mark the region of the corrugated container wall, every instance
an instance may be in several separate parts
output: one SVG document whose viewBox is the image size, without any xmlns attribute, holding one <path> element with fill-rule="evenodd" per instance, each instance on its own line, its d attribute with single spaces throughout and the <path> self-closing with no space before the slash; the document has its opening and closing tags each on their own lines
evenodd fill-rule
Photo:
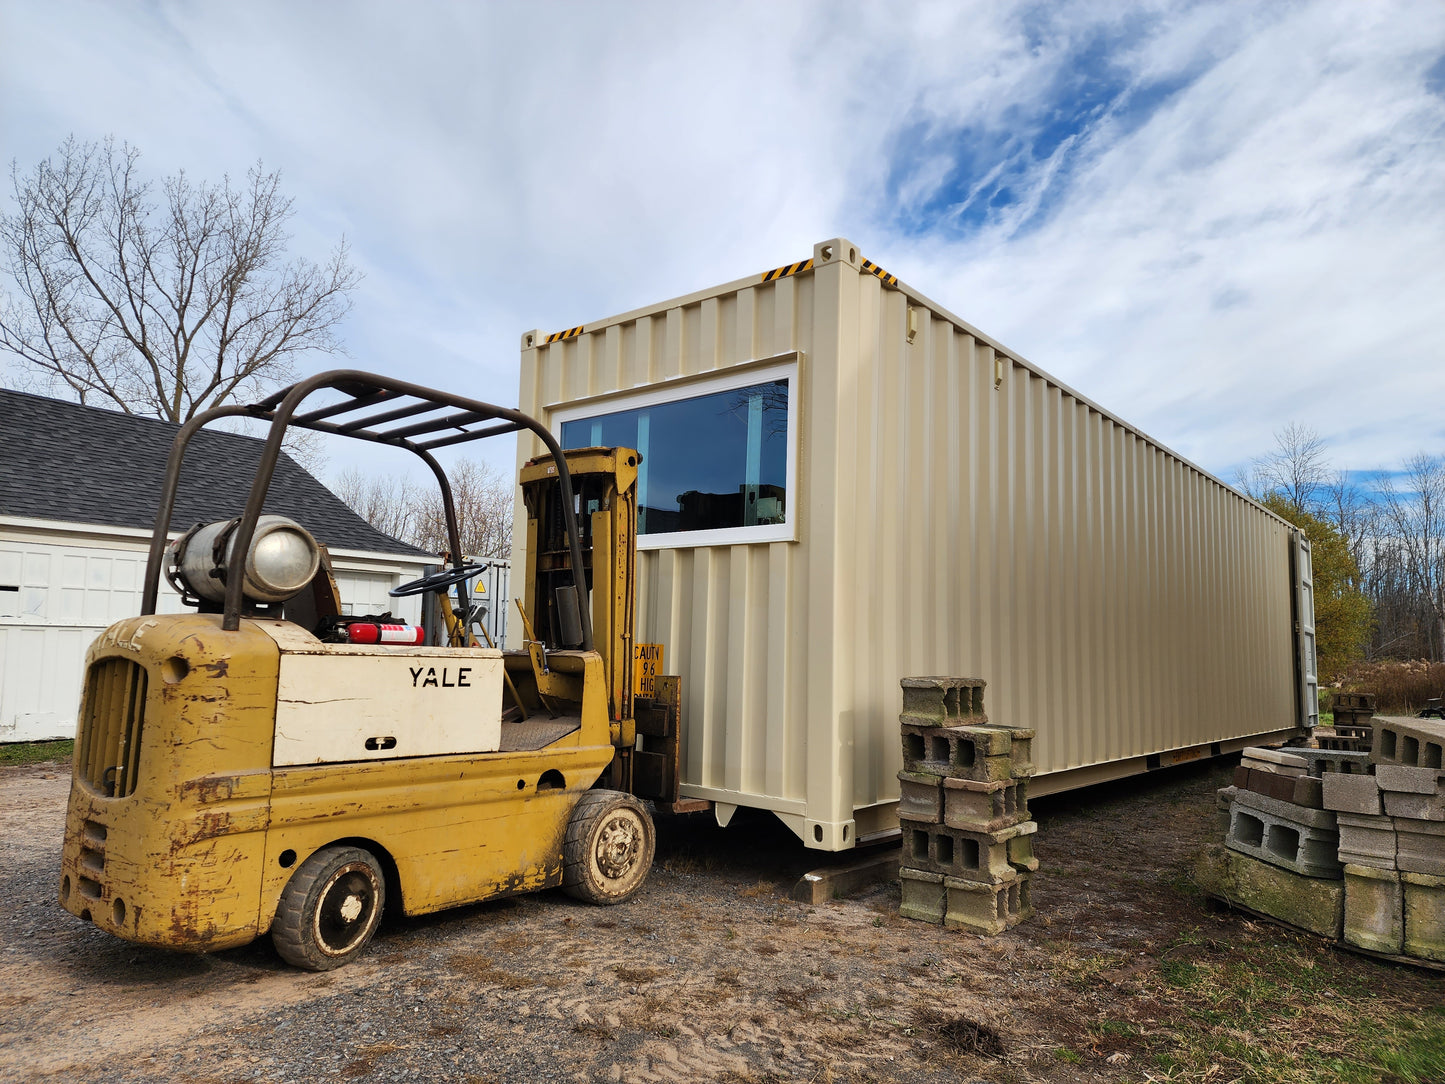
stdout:
<svg viewBox="0 0 1445 1084">
<path fill-rule="evenodd" d="M 686 398 L 722 376 L 793 374 L 794 470 L 784 539 L 686 546 L 686 535 L 640 553 L 637 639 L 663 643 L 665 668 L 683 679 L 683 794 L 716 801 L 720 822 L 738 805 L 773 809 L 810 846 L 836 850 L 896 826 L 900 677 L 933 673 L 986 678 L 988 714 L 1002 724 L 1037 728 L 1035 795 L 1238 747 L 1262 735 L 1294 731 L 1302 721 L 1294 630 L 1291 526 L 1095 406 L 861 258 L 850 241 L 817 245 L 813 260 L 548 337 L 534 331 L 523 337 L 520 406 L 559 431 L 559 415 L 606 414 L 630 396 Z M 524 439 L 518 461 L 543 451 Z M 526 540 L 521 504 L 515 539 Z"/>
</svg>

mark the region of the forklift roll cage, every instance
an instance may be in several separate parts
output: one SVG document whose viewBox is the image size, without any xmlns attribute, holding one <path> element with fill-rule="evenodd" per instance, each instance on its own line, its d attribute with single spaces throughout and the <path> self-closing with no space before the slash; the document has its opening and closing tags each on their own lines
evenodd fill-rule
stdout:
<svg viewBox="0 0 1445 1084">
<path fill-rule="evenodd" d="M 441 490 L 453 568 L 464 566 L 452 491 L 446 472 L 431 452 L 438 449 L 528 429 L 542 440 L 552 457 L 562 495 L 562 511 L 569 547 L 582 634 L 582 651 L 594 651 L 592 620 L 586 603 L 584 565 L 570 472 L 558 441 L 540 422 L 519 410 L 498 406 L 384 376 L 352 370 L 332 370 L 303 379 L 254 404 L 221 406 L 202 412 L 182 425 L 170 451 L 147 561 L 141 614 L 154 615 L 181 469 L 188 443 L 197 431 L 224 417 L 245 417 L 269 423 L 269 430 L 244 511 L 235 529 L 226 575 L 222 630 L 238 630 L 243 606 L 244 562 L 261 515 L 288 427 L 297 427 L 406 449 L 423 459 L 436 478 Z M 330 388 L 348 398 L 298 414 L 297 409 L 313 394 Z M 461 613 L 468 607 L 465 581 L 459 584 Z"/>
</svg>

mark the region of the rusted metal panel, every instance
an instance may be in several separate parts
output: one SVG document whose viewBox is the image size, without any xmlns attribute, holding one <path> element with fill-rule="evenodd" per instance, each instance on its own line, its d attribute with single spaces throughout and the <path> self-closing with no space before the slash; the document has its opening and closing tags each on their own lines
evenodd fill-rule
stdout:
<svg viewBox="0 0 1445 1084">
<path fill-rule="evenodd" d="M 682 795 L 775 810 L 810 846 L 839 849 L 888 826 L 899 769 L 898 679 L 919 672 L 986 677 L 989 716 L 1039 731 L 1034 753 L 1041 773 L 1082 779 L 1089 768 L 1298 726 L 1288 525 L 876 267 L 836 238 L 784 276 L 757 275 L 602 321 L 550 346 L 537 331 L 523 337 L 520 407 L 558 429 L 556 418 L 606 414 L 630 396 L 662 388 L 679 397 L 706 392 L 710 378 L 795 356 L 796 480 L 787 502 L 795 540 L 650 549 L 639 554 L 638 639 L 664 643 L 669 670 L 683 677 Z M 523 439 L 519 464 L 540 449 Z"/>
</svg>

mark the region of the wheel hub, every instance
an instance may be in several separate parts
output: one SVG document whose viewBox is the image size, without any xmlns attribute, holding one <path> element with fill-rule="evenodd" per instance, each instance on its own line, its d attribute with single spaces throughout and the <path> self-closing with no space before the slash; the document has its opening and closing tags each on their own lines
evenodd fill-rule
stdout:
<svg viewBox="0 0 1445 1084">
<path fill-rule="evenodd" d="M 606 877 L 614 879 L 624 876 L 630 869 L 636 858 L 639 840 L 635 825 L 627 818 L 618 816 L 611 819 L 604 825 L 598 837 L 597 858 L 598 867 Z"/>
<path fill-rule="evenodd" d="M 361 914 L 363 906 L 361 898 L 354 893 L 347 896 L 340 907 L 340 915 L 343 920 L 348 923 L 354 922 Z"/>
</svg>

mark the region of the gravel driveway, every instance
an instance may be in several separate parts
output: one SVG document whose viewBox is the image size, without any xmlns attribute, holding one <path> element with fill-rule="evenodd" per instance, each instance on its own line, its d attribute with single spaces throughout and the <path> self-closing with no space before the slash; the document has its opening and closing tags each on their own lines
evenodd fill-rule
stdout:
<svg viewBox="0 0 1445 1084">
<path fill-rule="evenodd" d="M 1213 789 L 1225 782 L 1227 765 L 1196 766 L 1034 804 L 1040 827 L 1035 921 L 989 940 L 898 918 L 896 882 L 817 908 L 786 898 L 797 877 L 833 857 L 804 850 L 779 822 L 742 810 L 724 831 L 706 815 L 662 819 L 654 874 L 635 900 L 611 909 L 580 904 L 555 891 L 413 919 L 389 919 L 361 961 L 326 975 L 295 971 L 280 963 L 267 940 L 209 957 L 175 955 L 114 940 L 62 911 L 54 899 L 68 767 L 0 768 L 0 1081 L 310 1082 L 320 1078 L 378 1081 L 722 1080 L 917 1081 L 1140 1079 L 1140 1050 L 1092 1026 L 1103 1019 L 1165 1020 L 1171 1011 L 1149 979 L 1182 932 L 1203 927 L 1217 940 L 1239 930 L 1238 917 L 1212 914 L 1187 890 L 1181 870 L 1212 831 Z"/>
</svg>

